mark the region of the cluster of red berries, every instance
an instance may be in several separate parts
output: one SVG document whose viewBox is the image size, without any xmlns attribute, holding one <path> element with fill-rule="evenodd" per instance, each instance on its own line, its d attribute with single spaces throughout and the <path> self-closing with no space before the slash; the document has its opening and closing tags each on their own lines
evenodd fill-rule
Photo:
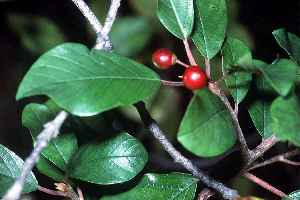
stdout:
<svg viewBox="0 0 300 200">
<path fill-rule="evenodd" d="M 193 66 L 187 66 L 185 71 L 182 77 L 183 79 L 183 83 L 185 87 L 191 90 L 197 90 L 207 86 L 207 82 L 208 80 L 205 72 L 197 65 Z M 159 49 L 154 52 L 152 56 L 152 61 L 156 67 L 163 70 L 168 69 L 177 63 L 177 58 L 175 54 L 171 51 L 163 48 L 164 49 Z"/>
</svg>

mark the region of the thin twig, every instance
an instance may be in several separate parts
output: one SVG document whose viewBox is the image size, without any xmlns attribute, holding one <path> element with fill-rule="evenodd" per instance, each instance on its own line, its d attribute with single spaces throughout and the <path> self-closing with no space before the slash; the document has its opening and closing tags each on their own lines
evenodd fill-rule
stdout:
<svg viewBox="0 0 300 200">
<path fill-rule="evenodd" d="M 198 200 L 207 200 L 214 195 L 214 192 L 206 188 L 207 189 L 204 189 L 200 192 L 198 196 Z"/>
<path fill-rule="evenodd" d="M 101 49 L 112 50 L 113 47 L 111 41 L 109 40 L 109 36 L 108 36 L 110 32 L 117 15 L 118 11 L 119 8 L 121 4 L 121 0 L 111 0 L 110 8 L 106 17 L 105 23 L 101 33 L 100 35 L 99 32 L 96 41 L 96 45 L 93 47 L 96 49 Z"/>
<path fill-rule="evenodd" d="M 50 140 L 56 137 L 59 133 L 59 131 L 63 123 L 66 119 L 68 115 L 68 113 L 64 111 L 61 111 L 56 117 L 54 120 L 44 125 L 44 129 L 38 136 L 33 150 L 29 157 L 26 159 L 22 169 L 21 174 L 16 180 L 14 184 L 10 188 L 2 199 L 3 200 L 17 200 L 20 198 L 21 194 L 25 181 L 27 177 L 31 172 L 33 168 L 38 160 L 42 151 L 48 144 Z"/>
<path fill-rule="evenodd" d="M 287 164 L 299 166 L 300 164 L 299 162 L 296 162 L 288 160 L 288 158 L 295 156 L 300 154 L 300 151 L 297 149 L 286 153 L 275 156 L 261 163 L 255 165 L 249 168 L 248 171 L 256 169 L 262 167 L 272 164 L 276 162 L 280 162 L 287 163 Z"/>
<path fill-rule="evenodd" d="M 185 48 L 187 56 L 189 60 L 190 64 L 194 66 L 194 65 L 198 65 L 197 64 L 193 55 L 187 39 L 184 39 L 183 41 Z"/>
<path fill-rule="evenodd" d="M 60 196 L 65 197 L 67 196 L 66 193 L 59 191 L 52 190 L 47 188 L 41 187 L 43 186 L 38 186 L 38 190 L 41 192 L 54 196 Z"/>
<path fill-rule="evenodd" d="M 85 2 L 84 0 L 72 0 L 72 1 L 77 7 L 87 20 L 90 24 L 93 29 L 97 35 L 95 49 L 100 49 L 111 50 L 112 45 L 109 39 L 108 34 L 104 34 L 103 31 L 103 27 L 99 20 L 98 20 L 96 16 L 93 12 Z"/>
<path fill-rule="evenodd" d="M 178 59 L 176 59 L 176 63 L 186 68 L 190 67 L 189 66 L 189 65 L 183 62 Z"/>
<path fill-rule="evenodd" d="M 207 58 L 205 58 L 205 64 L 206 70 L 206 74 L 209 80 L 211 79 L 211 69 L 210 60 Z"/>
<path fill-rule="evenodd" d="M 264 188 L 269 191 L 278 196 L 282 198 L 286 197 L 287 195 L 283 192 L 273 186 L 265 181 L 261 179 L 250 173 L 246 172 L 243 176 L 247 178 L 249 180 Z"/>
<path fill-rule="evenodd" d="M 80 200 L 84 200 L 84 196 L 82 191 L 78 186 L 77 188 L 77 192 Z"/>
<path fill-rule="evenodd" d="M 230 114 L 237 133 L 237 135 L 243 156 L 245 163 L 248 163 L 252 156 L 251 157 L 251 152 L 248 147 L 247 143 L 242 130 L 239 123 L 237 114 L 233 108 L 232 107 L 227 97 L 224 92 L 220 89 L 218 85 L 214 83 L 210 83 L 209 86 L 210 91 L 211 91 L 220 98 L 220 99 L 224 104 L 228 110 Z"/>
<path fill-rule="evenodd" d="M 161 83 L 166 86 L 168 86 L 179 87 L 184 86 L 183 82 L 178 82 L 163 80 L 161 80 Z"/>
<path fill-rule="evenodd" d="M 249 166 L 256 160 L 260 157 L 264 155 L 264 153 L 273 147 L 279 140 L 275 135 L 273 135 L 268 138 L 264 139 L 263 139 L 261 143 L 254 149 L 252 151 L 250 160 L 248 162 L 248 166 Z"/>
<path fill-rule="evenodd" d="M 213 179 L 207 175 L 199 169 L 188 159 L 179 152 L 169 141 L 166 137 L 163 131 L 162 131 L 157 123 L 151 116 L 147 110 L 144 103 L 142 102 L 138 102 L 140 103 L 135 104 L 135 106 L 140 115 L 141 119 L 147 128 L 163 147 L 166 152 L 168 152 L 175 162 L 179 163 L 183 166 L 190 172 L 201 181 L 209 187 L 212 188 L 217 191 L 222 195 L 224 199 L 232 200 L 237 198 L 238 196 L 239 198 L 238 192 Z"/>
</svg>

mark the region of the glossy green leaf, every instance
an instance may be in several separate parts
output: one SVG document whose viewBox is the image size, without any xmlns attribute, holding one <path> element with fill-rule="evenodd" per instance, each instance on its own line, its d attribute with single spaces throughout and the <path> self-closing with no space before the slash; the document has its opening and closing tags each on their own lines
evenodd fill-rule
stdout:
<svg viewBox="0 0 300 200">
<path fill-rule="evenodd" d="M 272 32 L 277 42 L 287 53 L 294 61 L 300 65 L 300 38 L 294 34 L 292 33 L 287 32 L 285 29 L 281 28 L 282 29 L 278 29 Z"/>
<path fill-rule="evenodd" d="M 177 137 L 179 142 L 187 149 L 193 153 L 199 156 L 208 157 L 220 155 L 225 152 L 235 144 L 236 139 L 235 130 L 232 123 L 231 117 L 228 111 L 222 102 L 215 95 L 204 89 L 194 94 L 194 96 L 191 101 L 187 109 L 183 119 L 180 126 L 179 132 Z"/>
<path fill-rule="evenodd" d="M 265 96 L 267 94 L 277 95 L 277 93 L 273 88 L 268 82 L 265 77 L 262 73 L 255 73 L 255 84 L 258 90 L 261 94 Z M 253 59 L 252 63 L 253 63 L 254 68 L 260 70 L 262 68 L 263 68 L 268 65 L 268 64 L 260 60 Z"/>
<path fill-rule="evenodd" d="M 90 50 L 84 45 L 73 43 L 67 43 L 59 46 L 49 51 L 40 57 L 34 64 L 24 78 L 18 90 L 17 99 L 37 95 L 46 95 L 52 98 L 61 108 L 65 109 L 75 115 L 82 116 L 91 116 L 104 111 L 120 106 L 133 104 L 138 101 L 146 99 L 156 91 L 160 85 L 160 79 L 154 72 L 145 66 L 129 59 L 116 54 L 98 50 Z"/>
<path fill-rule="evenodd" d="M 64 134 L 50 141 L 49 145 L 43 150 L 42 155 L 49 161 L 56 165 L 60 169 L 64 171 L 69 161 L 72 156 L 78 149 L 77 140 L 76 136 L 73 134 Z M 54 119 L 59 110 L 55 105 L 50 102 L 48 105 L 38 104 L 33 103 L 26 106 L 24 109 L 22 116 L 22 121 L 23 125 L 29 129 L 32 137 L 34 141 L 38 135 L 43 129 L 44 124 Z"/>
<path fill-rule="evenodd" d="M 186 174 L 176 173 L 172 173 L 170 174 L 145 174 L 144 176 L 137 186 L 130 190 L 126 192 L 119 194 L 111 196 L 106 196 L 100 199 L 103 200 L 139 200 L 143 199 L 152 200 L 192 200 L 195 198 L 195 194 L 197 186 L 197 180 L 191 176 Z"/>
<path fill-rule="evenodd" d="M 140 52 L 147 44 L 149 42 L 152 35 L 152 29 L 151 25 L 145 18 L 141 17 L 123 17 L 118 20 L 115 23 L 111 31 L 110 36 L 111 39 L 113 44 L 114 50 L 116 52 L 124 56 L 133 56 Z"/>
<path fill-rule="evenodd" d="M 194 22 L 194 15 L 193 0 L 158 0 L 158 3 L 157 14 L 161 23 L 169 30 L 172 34 L 181 39 L 185 39 L 188 38 L 192 31 Z"/>
<path fill-rule="evenodd" d="M 100 142 L 95 142 L 84 146 L 80 148 L 78 152 L 74 157 L 69 165 L 68 169 L 69 169 L 68 173 L 70 177 L 97 184 L 107 185 L 112 184 L 121 183 L 129 180 L 136 176 L 144 167 L 148 159 L 148 155 L 146 150 L 140 142 L 130 135 L 126 133 L 122 133 L 107 140 Z"/>
<path fill-rule="evenodd" d="M 300 190 L 296 190 L 298 191 L 295 191 L 289 194 L 288 197 L 282 198 L 282 200 L 299 200 L 300 198 Z"/>
<path fill-rule="evenodd" d="M 285 97 L 279 97 L 272 103 L 271 108 L 272 125 L 272 129 L 275 135 L 280 139 L 284 141 L 288 141 L 298 146 L 300 146 L 300 120 L 299 122 L 300 116 L 300 106 L 297 98 L 296 95 L 290 95 L 290 96 L 283 98 Z"/>
<path fill-rule="evenodd" d="M 64 180 L 65 176 L 63 172 L 57 168 L 54 164 L 49 161 L 42 155 L 39 160 L 36 166 L 38 170 L 41 174 L 43 174 L 49 177 L 58 182 L 60 182 Z"/>
<path fill-rule="evenodd" d="M 20 176 L 22 169 L 24 163 L 22 159 L 16 155 L 16 154 L 0 144 L 0 186 L 1 184 L 0 191 L 0 197 L 3 196 L 10 187 L 14 182 L 17 177 Z M 28 193 L 37 190 L 38 183 L 33 173 L 30 173 L 26 179 L 23 190 L 23 193 Z"/>
<path fill-rule="evenodd" d="M 192 37 L 194 43 L 200 52 L 203 56 L 209 59 L 213 58 L 221 49 L 225 36 L 227 25 L 227 15 L 226 0 L 196 0 L 195 11 L 195 28 L 193 32 Z"/>
<path fill-rule="evenodd" d="M 13 14 L 9 14 L 8 17 L 10 27 L 18 36 L 23 46 L 29 50 L 34 53 L 39 54 L 46 51 L 51 48 L 66 41 L 65 37 L 59 28 L 48 18 L 40 16 L 25 15 Z"/>
<path fill-rule="evenodd" d="M 271 125 L 271 115 L 270 111 L 271 103 L 265 100 L 256 100 L 255 102 L 251 103 L 251 104 L 248 109 L 249 113 L 254 124 L 260 135 L 264 138 L 266 138 L 272 135 L 273 133 Z"/>
<path fill-rule="evenodd" d="M 285 96 L 289 93 L 294 84 L 296 80 L 296 76 L 298 67 L 295 63 L 289 60 L 285 59 L 281 59 L 276 62 L 272 64 L 268 65 L 261 66 L 260 69 L 264 76 L 264 77 L 269 84 L 276 90 L 279 95 Z"/>
<path fill-rule="evenodd" d="M 222 49 L 222 54 L 224 58 L 224 64 L 226 68 L 224 69 L 229 70 L 233 70 L 233 71 L 237 70 L 241 68 L 243 69 L 247 69 L 252 68 L 253 63 L 251 50 L 247 47 L 245 43 L 240 40 L 237 39 L 232 37 L 228 37 L 226 40 Z"/>
</svg>

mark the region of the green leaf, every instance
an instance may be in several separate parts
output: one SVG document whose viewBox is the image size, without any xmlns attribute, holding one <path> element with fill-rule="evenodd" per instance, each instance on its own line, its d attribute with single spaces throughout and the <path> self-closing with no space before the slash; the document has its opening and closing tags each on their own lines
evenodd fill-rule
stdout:
<svg viewBox="0 0 300 200">
<path fill-rule="evenodd" d="M 1 184 L 0 191 L 0 197 L 3 196 L 10 187 L 14 182 L 17 177 L 20 176 L 22 169 L 24 163 L 22 159 L 17 156 L 16 154 L 0 144 L 0 186 Z M 26 179 L 23 190 L 23 193 L 29 193 L 37 190 L 38 184 L 38 183 L 33 173 L 30 173 Z"/>
<path fill-rule="evenodd" d="M 268 82 L 265 78 L 262 73 L 256 73 L 255 80 L 255 84 L 259 92 L 262 93 L 263 96 L 266 96 L 266 94 L 273 94 L 277 95 L 277 93 L 273 88 Z M 268 64 L 260 60 L 253 59 L 252 63 L 253 63 L 254 68 L 257 69 L 263 68 L 268 65 Z"/>
<path fill-rule="evenodd" d="M 288 32 L 284 29 L 283 28 L 273 31 L 272 33 L 280 47 L 282 47 L 293 60 L 300 65 L 300 38 L 294 34 Z"/>
<path fill-rule="evenodd" d="M 263 73 L 264 77 L 269 84 L 276 90 L 278 94 L 284 96 L 288 95 L 296 80 L 296 76 L 298 67 L 295 63 L 289 60 L 285 59 L 281 59 L 276 62 L 272 64 L 268 65 L 264 65 L 259 68 L 262 73 Z"/>
<path fill-rule="evenodd" d="M 49 177 L 58 182 L 60 182 L 64 180 L 65 178 L 65 176 L 63 172 L 57 168 L 54 164 L 49 161 L 42 155 L 39 160 L 36 166 L 38 170 L 40 173 L 45 175 Z"/>
<path fill-rule="evenodd" d="M 290 96 L 283 98 L 285 97 L 279 97 L 273 102 L 271 106 L 272 128 L 273 131 L 276 136 L 283 141 L 288 141 L 298 146 L 300 146 L 300 132 L 299 134 L 300 126 L 300 108 L 298 100 L 296 96 L 297 95 L 290 95 Z"/>
<path fill-rule="evenodd" d="M 300 190 L 296 190 L 298 191 L 295 191 L 289 194 L 288 197 L 282 198 L 282 200 L 299 200 L 300 198 Z"/>
<path fill-rule="evenodd" d="M 209 59 L 213 58 L 220 50 L 222 46 L 225 36 L 227 25 L 227 15 L 226 0 L 196 0 L 195 17 L 195 28 L 192 37 L 194 43 L 200 52 L 203 56 Z"/>
<path fill-rule="evenodd" d="M 273 133 L 271 125 L 271 115 L 270 111 L 271 103 L 265 100 L 256 100 L 249 106 L 248 110 L 252 120 L 255 126 L 259 133 L 263 138 L 266 138 L 270 137 Z"/>
<path fill-rule="evenodd" d="M 220 155 L 227 151 L 227 150 L 233 146 L 236 140 L 235 130 L 233 126 L 230 114 L 224 105 L 218 98 L 207 90 L 205 89 L 194 94 L 194 96 L 191 101 L 188 107 L 180 126 L 178 135 L 177 137 L 179 142 L 187 149 L 193 153 L 199 156 L 208 157 Z"/>
<path fill-rule="evenodd" d="M 126 133 L 122 133 L 107 140 L 100 142 L 95 142 L 84 146 L 80 148 L 78 152 L 74 157 L 69 165 L 68 169 L 68 173 L 70 177 L 93 183 L 98 184 L 106 185 L 120 183 L 127 181 L 131 179 L 137 175 L 144 167 L 148 159 L 148 155 L 146 150 L 140 142 L 130 135 Z"/>
<path fill-rule="evenodd" d="M 152 200 L 194 200 L 198 180 L 189 175 L 178 173 L 172 173 L 170 174 L 145 174 L 144 176 L 137 186 L 130 190 L 126 192 L 119 194 L 111 196 L 106 196 L 100 199 L 102 200 L 139 200 L 143 199 Z"/>
<path fill-rule="evenodd" d="M 235 102 L 239 104 L 243 101 L 247 94 L 250 88 L 251 83 L 252 79 L 252 75 L 250 73 L 246 72 L 235 72 L 226 78 L 225 81 L 226 84 L 231 93 L 232 97 L 233 97 Z"/>
<path fill-rule="evenodd" d="M 224 63 L 226 71 L 227 70 L 233 70 L 241 68 L 243 69 L 247 69 L 252 68 L 253 63 L 251 50 L 242 41 L 232 37 L 228 37 L 226 40 L 222 49 L 222 54 L 224 58 Z"/>
<path fill-rule="evenodd" d="M 145 47 L 150 40 L 152 35 L 152 29 L 151 25 L 145 18 L 141 17 L 123 17 L 116 21 L 114 25 L 110 34 L 110 37 L 114 46 L 114 51 L 124 56 L 133 56 L 135 55 L 145 48 Z"/>
<path fill-rule="evenodd" d="M 139 14 L 149 18 L 154 18 L 155 16 L 156 9 L 157 5 L 157 0 L 150 0 L 152 1 L 146 0 L 130 0 L 129 2 L 135 10 L 137 10 Z"/>
<path fill-rule="evenodd" d="M 47 147 L 43 150 L 42 154 L 46 159 L 54 164 L 60 169 L 64 171 L 66 170 L 66 167 L 73 154 L 77 151 L 78 148 L 76 135 L 72 134 L 64 134 L 55 139 L 51 140 Z M 57 107 L 51 102 L 46 105 L 33 103 L 26 106 L 23 111 L 22 117 L 22 121 L 23 125 L 29 129 L 32 137 L 34 141 L 38 135 L 43 129 L 44 124 L 54 119 L 54 118 L 59 111 L 58 107 Z"/>
<path fill-rule="evenodd" d="M 82 116 L 91 116 L 110 109 L 125 105 L 129 105 L 141 100 L 145 99 L 154 93 L 160 85 L 160 79 L 153 71 L 143 65 L 116 54 L 97 50 L 90 50 L 84 45 L 73 43 L 67 43 L 59 46 L 49 51 L 40 57 L 34 64 L 26 75 L 18 89 L 17 98 L 18 99 L 35 95 L 46 95 L 52 98 L 61 108 L 65 109 L 75 115 Z"/>
<path fill-rule="evenodd" d="M 34 53 L 39 54 L 46 51 L 51 48 L 66 41 L 66 40 L 63 34 L 55 24 L 47 18 L 40 16 L 25 15 L 13 14 L 8 15 L 8 19 L 10 27 L 18 36 L 23 46 L 29 50 Z"/>
<path fill-rule="evenodd" d="M 171 33 L 180 39 L 184 39 L 188 38 L 192 31 L 194 22 L 194 15 L 193 0 L 158 0 L 158 5 L 157 14 L 160 21 Z"/>
</svg>

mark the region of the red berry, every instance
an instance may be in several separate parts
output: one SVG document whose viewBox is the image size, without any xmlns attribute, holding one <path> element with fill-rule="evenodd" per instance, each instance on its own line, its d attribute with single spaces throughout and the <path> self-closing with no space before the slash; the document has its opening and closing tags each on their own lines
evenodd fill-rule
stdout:
<svg viewBox="0 0 300 200">
<path fill-rule="evenodd" d="M 207 84 L 207 77 L 204 71 L 198 66 L 189 66 L 185 71 L 183 75 L 183 82 L 185 87 L 191 90 L 195 90 L 200 89 L 206 86 Z"/>
<path fill-rule="evenodd" d="M 174 65 L 176 63 L 176 59 L 177 59 L 175 54 L 171 51 L 167 49 L 163 48 L 155 51 L 152 56 L 152 61 L 156 67 L 160 68 L 161 69 L 167 69 Z"/>
</svg>

